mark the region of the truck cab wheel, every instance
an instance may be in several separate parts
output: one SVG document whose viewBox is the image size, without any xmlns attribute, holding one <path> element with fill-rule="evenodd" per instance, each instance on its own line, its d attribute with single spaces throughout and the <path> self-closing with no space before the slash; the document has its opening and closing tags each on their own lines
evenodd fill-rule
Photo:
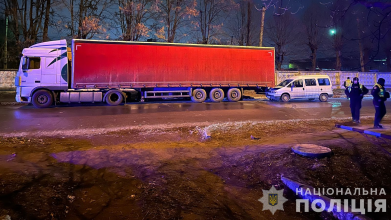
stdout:
<svg viewBox="0 0 391 220">
<path fill-rule="evenodd" d="M 121 92 L 120 91 L 112 90 L 113 91 L 109 91 L 106 95 L 105 101 L 111 106 L 115 106 L 121 104 L 123 101 L 123 96 Z"/>
<path fill-rule="evenodd" d="M 37 108 L 46 108 L 51 106 L 53 102 L 53 97 L 50 91 L 44 90 L 40 90 L 36 92 L 35 92 L 32 97 L 32 104 Z"/>
<path fill-rule="evenodd" d="M 192 94 L 191 98 L 193 102 L 197 102 L 200 103 L 205 101 L 207 97 L 207 94 L 205 90 L 203 89 L 194 89 L 192 93 Z"/>
<path fill-rule="evenodd" d="M 236 102 L 240 100 L 241 98 L 241 91 L 237 88 L 232 88 L 228 90 L 227 95 L 228 100 L 232 102 Z"/>
<path fill-rule="evenodd" d="M 281 97 L 281 101 L 285 102 L 289 102 L 290 100 L 290 95 L 285 93 L 285 95 L 284 93 Z"/>
<path fill-rule="evenodd" d="M 218 88 L 213 88 L 210 92 L 209 97 L 211 101 L 216 102 L 221 102 L 224 98 L 224 91 L 222 89 Z"/>
<path fill-rule="evenodd" d="M 319 99 L 321 102 L 327 102 L 328 100 L 328 94 L 320 94 Z"/>
</svg>

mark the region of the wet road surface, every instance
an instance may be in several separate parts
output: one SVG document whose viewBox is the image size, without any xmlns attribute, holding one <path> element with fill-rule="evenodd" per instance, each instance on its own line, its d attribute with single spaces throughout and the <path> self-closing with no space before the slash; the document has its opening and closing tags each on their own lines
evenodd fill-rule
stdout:
<svg viewBox="0 0 391 220">
<path fill-rule="evenodd" d="M 346 117 L 350 117 L 349 100 L 342 99 L 330 99 L 329 102 L 324 103 L 317 101 L 293 101 L 288 103 L 276 102 L 272 102 L 260 99 L 256 100 L 247 100 L 235 103 L 228 102 L 216 103 L 193 103 L 189 101 L 154 102 L 129 104 L 120 106 L 92 105 L 63 105 L 46 109 L 37 109 L 30 105 L 26 106 L 0 106 L 0 133 L 20 132 L 31 131 L 53 131 L 92 128 L 111 128 L 132 126 L 155 125 L 163 125 L 193 123 L 195 126 L 198 123 L 214 123 L 234 121 L 242 121 L 251 120 L 258 121 L 300 119 L 339 118 Z M 363 101 L 363 107 L 361 111 L 361 116 L 374 116 L 374 109 L 371 98 L 365 98 Z M 386 102 L 389 110 L 391 107 L 391 102 Z"/>
</svg>

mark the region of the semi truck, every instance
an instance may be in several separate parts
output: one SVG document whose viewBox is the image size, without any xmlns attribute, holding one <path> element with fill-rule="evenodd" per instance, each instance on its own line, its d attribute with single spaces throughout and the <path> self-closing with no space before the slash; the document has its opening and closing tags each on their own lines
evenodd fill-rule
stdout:
<svg viewBox="0 0 391 220">
<path fill-rule="evenodd" d="M 67 47 L 67 41 L 63 40 L 44 42 L 33 45 L 28 48 L 23 49 L 20 65 L 15 79 L 16 93 L 16 102 L 31 103 L 38 108 L 49 107 L 57 103 L 98 103 L 105 102 L 109 105 L 114 106 L 129 101 L 143 101 L 152 99 L 189 98 L 194 102 L 203 102 L 208 99 L 213 102 L 220 102 L 225 99 L 234 103 L 242 99 L 244 90 L 254 90 L 261 91 L 268 87 L 274 86 L 276 81 L 274 68 L 275 58 L 274 48 L 264 47 L 209 45 L 148 42 L 116 41 L 72 39 L 71 48 Z"/>
</svg>

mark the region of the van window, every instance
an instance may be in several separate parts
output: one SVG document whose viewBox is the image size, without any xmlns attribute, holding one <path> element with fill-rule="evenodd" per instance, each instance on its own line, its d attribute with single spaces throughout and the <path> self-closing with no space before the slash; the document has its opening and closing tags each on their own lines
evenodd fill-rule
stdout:
<svg viewBox="0 0 391 220">
<path fill-rule="evenodd" d="M 316 86 L 316 80 L 314 79 L 305 79 L 305 82 L 306 86 Z"/>
<path fill-rule="evenodd" d="M 328 78 L 319 78 L 318 81 L 319 86 L 329 86 L 330 84 L 330 82 Z"/>
<path fill-rule="evenodd" d="M 301 79 L 297 80 L 296 79 L 293 83 L 295 88 L 296 87 L 303 87 L 303 80 Z"/>
<path fill-rule="evenodd" d="M 29 57 L 25 60 L 27 61 L 23 61 L 23 68 L 24 70 L 29 69 L 40 69 L 40 58 L 38 57 Z"/>
</svg>

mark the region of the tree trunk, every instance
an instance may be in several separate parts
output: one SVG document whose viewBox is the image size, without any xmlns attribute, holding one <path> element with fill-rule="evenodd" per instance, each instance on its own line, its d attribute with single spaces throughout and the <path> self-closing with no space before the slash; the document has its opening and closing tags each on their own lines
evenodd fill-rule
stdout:
<svg viewBox="0 0 391 220">
<path fill-rule="evenodd" d="M 281 70 L 281 68 L 283 61 L 284 57 L 283 56 L 282 48 L 281 46 L 277 46 L 276 54 L 277 58 L 276 56 L 277 66 L 277 70 Z"/>
<path fill-rule="evenodd" d="M 248 6 L 247 10 L 248 8 L 247 19 L 247 32 L 246 45 L 249 46 L 251 45 L 250 39 L 251 27 L 251 4 L 250 0 L 248 0 Z"/>
<path fill-rule="evenodd" d="M 335 69 L 339 71 L 341 70 L 341 51 L 337 50 L 336 53 L 336 67 Z"/>
<path fill-rule="evenodd" d="M 28 42 L 28 46 L 32 45 L 31 44 L 31 34 L 33 26 L 33 2 L 34 4 L 33 0 L 31 0 L 30 2 L 29 17 L 30 24 L 28 29 L 26 26 L 27 32 L 26 36 L 23 36 L 26 38 L 24 39 L 30 41 Z M 27 27 L 27 24 L 26 25 Z"/>
<path fill-rule="evenodd" d="M 361 38 L 361 32 L 359 23 L 359 19 L 357 19 L 357 23 L 358 35 L 359 48 L 360 58 L 360 62 L 361 72 L 365 72 L 364 55 L 362 43 Z"/>
<path fill-rule="evenodd" d="M 387 71 L 391 71 L 391 47 L 390 50 L 386 51 L 386 57 L 387 57 L 386 61 L 387 67 Z"/>
<path fill-rule="evenodd" d="M 316 55 L 317 50 L 315 49 L 313 49 L 312 52 L 312 66 L 311 70 L 314 71 L 316 70 L 316 65 L 317 53 Z"/>
<path fill-rule="evenodd" d="M 264 7 L 262 7 L 261 21 L 260 34 L 260 40 L 259 45 L 261 48 L 263 44 L 263 40 L 264 24 L 264 20 L 266 8 Z"/>
<path fill-rule="evenodd" d="M 43 41 L 48 41 L 48 31 L 50 10 L 51 4 L 51 0 L 46 0 L 46 9 L 44 25 L 43 34 Z"/>
<path fill-rule="evenodd" d="M 71 37 L 73 38 L 75 33 L 74 30 L 74 16 L 73 1 L 75 0 L 70 0 L 70 5 L 71 21 Z"/>
<path fill-rule="evenodd" d="M 82 35 L 83 29 L 83 23 L 82 25 L 83 17 L 84 5 L 82 4 L 84 4 L 83 0 L 80 0 L 79 7 L 79 17 L 78 32 L 78 38 L 82 38 L 80 39 L 84 38 L 82 37 L 83 33 Z"/>
</svg>

